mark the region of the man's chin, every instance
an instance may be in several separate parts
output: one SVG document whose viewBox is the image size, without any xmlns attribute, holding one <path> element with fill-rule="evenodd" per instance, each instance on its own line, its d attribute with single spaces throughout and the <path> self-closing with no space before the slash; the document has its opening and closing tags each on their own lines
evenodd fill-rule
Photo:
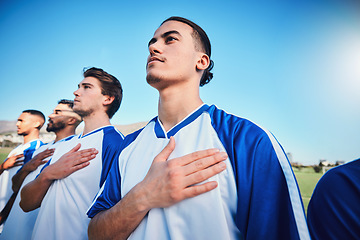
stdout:
<svg viewBox="0 0 360 240">
<path fill-rule="evenodd" d="M 87 110 L 82 110 L 73 108 L 73 111 L 76 113 L 82 118 L 89 116 L 92 112 L 93 111 Z"/>
<path fill-rule="evenodd" d="M 161 80 L 161 78 L 159 77 L 155 77 L 154 75 L 148 74 L 146 77 L 147 83 L 150 85 L 152 85 L 160 82 Z"/>
</svg>

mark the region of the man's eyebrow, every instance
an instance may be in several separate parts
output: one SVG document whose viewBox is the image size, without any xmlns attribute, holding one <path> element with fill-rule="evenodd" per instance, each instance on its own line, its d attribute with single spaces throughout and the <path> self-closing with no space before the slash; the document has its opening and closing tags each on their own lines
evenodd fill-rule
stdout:
<svg viewBox="0 0 360 240">
<path fill-rule="evenodd" d="M 78 84 L 78 87 L 83 86 L 93 86 L 93 84 L 89 83 L 85 83 L 87 82 Z"/>
<path fill-rule="evenodd" d="M 174 30 L 172 30 L 167 32 L 166 32 L 161 35 L 162 38 L 164 38 L 172 34 L 180 35 L 181 37 L 181 35 L 178 31 Z"/>
<path fill-rule="evenodd" d="M 179 32 L 175 30 L 171 30 L 171 31 L 166 32 L 161 35 L 161 38 L 165 38 L 170 35 L 173 34 L 175 34 L 181 36 L 181 34 Z M 149 46 L 157 41 L 157 39 L 155 38 L 153 38 L 149 41 L 148 46 Z"/>
</svg>

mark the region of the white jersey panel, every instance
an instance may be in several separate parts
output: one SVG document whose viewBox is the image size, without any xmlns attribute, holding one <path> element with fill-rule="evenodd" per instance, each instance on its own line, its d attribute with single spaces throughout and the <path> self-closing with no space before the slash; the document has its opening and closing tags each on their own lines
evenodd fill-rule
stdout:
<svg viewBox="0 0 360 240">
<path fill-rule="evenodd" d="M 63 179 L 53 182 L 43 200 L 35 225 L 32 238 L 37 240 L 48 239 L 87 239 L 87 227 L 90 220 L 87 216 L 86 212 L 100 188 L 100 180 L 103 164 L 103 152 L 104 132 L 101 128 L 83 136 L 75 137 L 66 143 L 61 145 L 56 151 L 50 164 L 54 163 L 64 154 L 68 152 L 79 143 L 81 144 L 80 150 L 85 149 L 94 148 L 98 150 L 98 153 L 94 159 L 90 161 L 90 165 L 77 171 Z M 112 125 L 107 128 L 114 129 Z M 120 136 L 120 133 L 114 135 Z"/>
<path fill-rule="evenodd" d="M 193 198 L 185 200 L 171 207 L 159 209 L 152 209 L 128 239 L 237 239 L 239 236 L 239 231 L 235 224 L 233 217 L 235 215 L 237 199 L 235 182 L 231 165 L 228 158 L 225 162 L 228 168 L 223 172 L 206 181 L 216 181 L 220 184 L 217 188 L 209 192 Z M 154 158 L 169 142 L 169 138 L 158 138 L 154 131 L 156 121 L 151 121 L 134 141 L 125 149 L 122 152 L 119 159 L 120 175 L 122 176 L 121 189 L 121 195 L 123 196 L 140 181 L 144 178 Z M 210 148 L 217 148 L 221 151 L 226 151 L 211 124 L 210 116 L 206 112 L 174 134 L 175 142 L 175 149 L 168 159 L 179 157 L 193 152 Z M 194 212 L 200 213 L 194 216 Z"/>
<path fill-rule="evenodd" d="M 0 176 L 0 209 L 3 209 L 10 198 L 13 192 L 12 189 L 12 182 L 11 180 L 12 178 L 22 166 L 18 166 L 12 168 L 8 170 L 4 170 L 2 174 Z M 39 148 L 42 143 L 40 140 L 36 139 L 25 144 L 22 144 L 17 147 L 11 151 L 8 155 L 8 157 L 24 153 L 24 150 L 34 147 L 34 150 L 38 148 Z M 0 233 L 2 232 L 4 224 L 3 223 L 0 227 Z M 18 159 L 20 160 L 24 160 L 25 156 L 21 158 Z"/>
<path fill-rule="evenodd" d="M 0 240 L 5 239 L 27 240 L 31 237 L 35 222 L 40 208 L 34 210 L 29 212 L 24 212 L 19 205 L 21 199 L 21 195 L 20 193 L 23 187 L 28 183 L 34 180 L 38 174 L 39 174 L 43 167 L 43 164 L 35 170 L 27 175 L 22 184 L 11 211 L 5 223 L 3 232 L 0 236 Z M 65 142 L 64 139 L 54 143 L 54 141 L 42 146 L 36 150 L 33 154 L 33 157 L 40 153 L 47 149 L 51 149 L 56 148 Z M 53 157 L 50 156 L 43 160 L 48 161 Z"/>
</svg>

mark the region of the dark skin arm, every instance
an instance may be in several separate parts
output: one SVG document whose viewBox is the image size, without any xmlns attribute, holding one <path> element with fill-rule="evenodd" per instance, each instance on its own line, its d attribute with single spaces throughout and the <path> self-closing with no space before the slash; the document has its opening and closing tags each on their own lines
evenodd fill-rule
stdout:
<svg viewBox="0 0 360 240">
<path fill-rule="evenodd" d="M 13 193 L 12 195 L 3 209 L 0 213 L 0 225 L 4 223 L 8 216 L 13 205 L 17 195 L 17 193 Z"/>
<path fill-rule="evenodd" d="M 12 189 L 14 192 L 18 192 L 24 180 L 29 173 L 35 170 L 41 165 L 47 163 L 45 162 L 48 162 L 43 160 L 50 156 L 54 153 L 54 149 L 47 149 L 42 152 L 38 154 L 25 164 L 23 166 L 13 177 L 12 180 Z"/>
</svg>

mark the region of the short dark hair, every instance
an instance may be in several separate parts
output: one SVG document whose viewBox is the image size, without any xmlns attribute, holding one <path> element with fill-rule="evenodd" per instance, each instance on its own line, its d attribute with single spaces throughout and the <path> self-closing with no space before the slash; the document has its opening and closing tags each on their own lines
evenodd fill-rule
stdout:
<svg viewBox="0 0 360 240">
<path fill-rule="evenodd" d="M 73 108 L 74 102 L 73 100 L 63 99 L 62 99 L 58 101 L 58 104 L 61 104 L 68 105 L 69 108 Z"/>
<path fill-rule="evenodd" d="M 40 111 L 32 109 L 27 109 L 29 110 L 25 110 L 21 113 L 28 113 L 32 115 L 34 115 L 39 117 L 44 121 L 39 125 L 38 129 L 40 130 L 43 125 L 45 122 L 45 118 L 44 114 Z"/>
<path fill-rule="evenodd" d="M 106 111 L 106 112 L 110 119 L 116 112 L 119 108 L 121 103 L 123 94 L 123 90 L 120 82 L 117 78 L 110 74 L 109 74 L 102 69 L 93 67 L 91 68 L 84 68 L 83 76 L 86 78 L 87 77 L 93 77 L 99 80 L 101 88 L 101 94 L 106 95 L 114 98 L 113 102 L 110 105 Z"/>
<path fill-rule="evenodd" d="M 211 55 L 211 44 L 209 39 L 205 31 L 199 26 L 195 23 L 185 18 L 176 16 L 172 16 L 161 23 L 161 25 L 168 21 L 176 21 L 184 23 L 190 26 L 193 30 L 193 35 L 192 33 L 193 38 L 195 41 L 195 48 L 200 51 L 202 51 L 207 54 L 210 60 L 210 63 L 207 69 L 205 69 L 201 79 L 200 82 L 200 86 L 204 86 L 206 84 L 210 82 L 213 77 L 213 73 L 210 72 L 214 66 L 214 62 L 210 59 Z"/>
</svg>

